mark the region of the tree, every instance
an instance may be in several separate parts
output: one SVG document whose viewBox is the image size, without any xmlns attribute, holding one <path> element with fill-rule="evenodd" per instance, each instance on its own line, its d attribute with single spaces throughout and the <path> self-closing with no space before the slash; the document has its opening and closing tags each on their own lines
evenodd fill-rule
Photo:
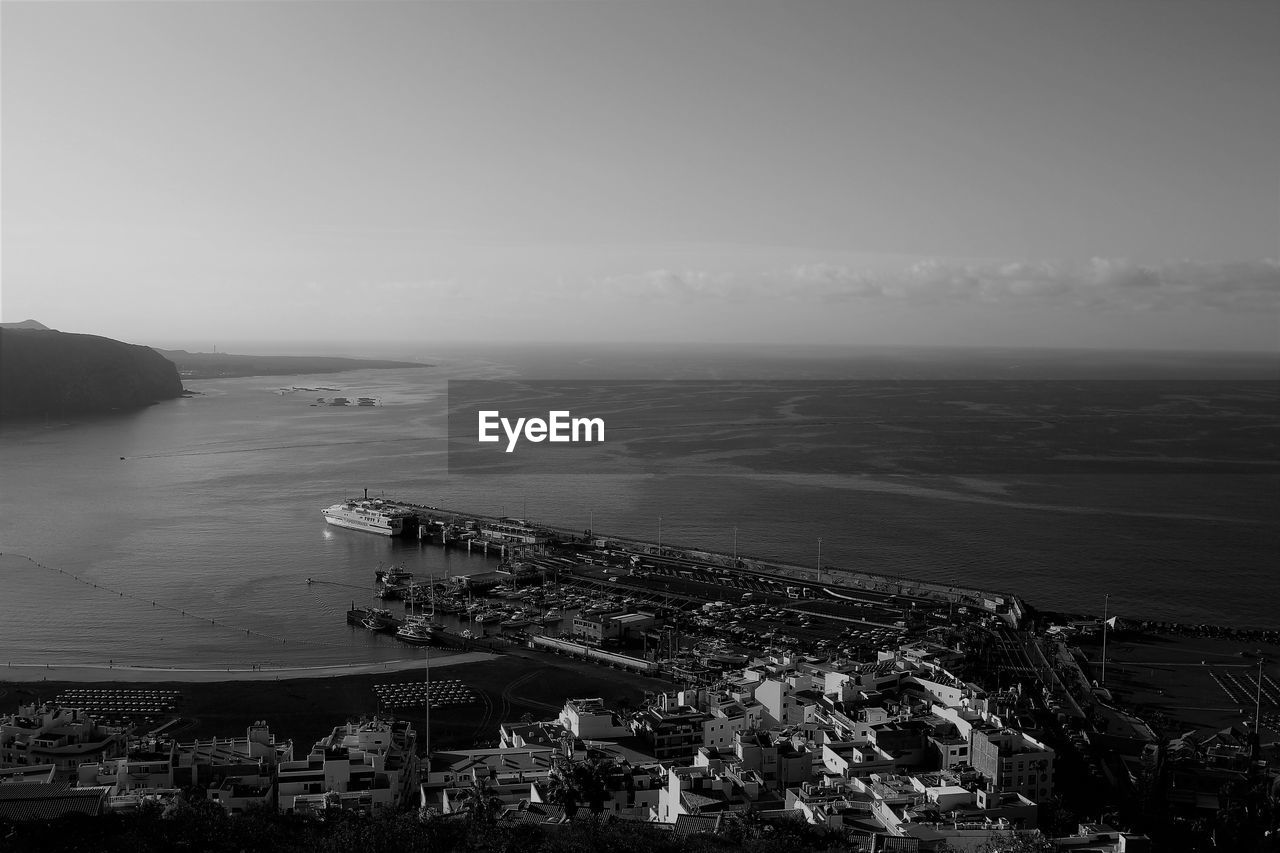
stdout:
<svg viewBox="0 0 1280 853">
<path fill-rule="evenodd" d="M 554 762 L 547 784 L 547 802 L 561 806 L 570 820 L 574 819 L 580 806 L 586 805 L 595 818 L 599 818 L 610 795 L 608 779 L 615 763 L 595 758 L 589 758 L 578 761 L 569 756 L 559 755 Z"/>
<path fill-rule="evenodd" d="M 501 807 L 501 801 L 495 794 L 487 776 L 476 779 L 475 785 L 468 789 L 460 791 L 457 798 L 460 811 L 466 815 L 468 824 L 490 824 L 494 822 Z"/>
<path fill-rule="evenodd" d="M 1022 833 L 1008 832 L 994 834 L 988 841 L 977 848 L 980 853 L 1053 853 L 1054 845 L 1037 831 Z"/>
</svg>

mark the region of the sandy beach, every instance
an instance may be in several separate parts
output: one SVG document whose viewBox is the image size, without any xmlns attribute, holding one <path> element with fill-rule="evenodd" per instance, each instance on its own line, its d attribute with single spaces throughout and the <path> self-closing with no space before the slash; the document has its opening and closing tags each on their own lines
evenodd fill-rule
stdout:
<svg viewBox="0 0 1280 853">
<path fill-rule="evenodd" d="M 59 681 L 64 682 L 111 682 L 134 683 L 182 682 L 202 683 L 215 682 L 275 681 L 401 672 L 423 669 L 422 657 L 380 662 L 299 667 L 197 669 L 67 664 L 30 664 L 8 663 L 0 671 L 0 681 L 17 682 Z M 496 655 L 485 652 L 469 652 L 455 653 L 441 652 L 432 656 L 431 669 L 492 660 Z"/>
<path fill-rule="evenodd" d="M 70 687 L 133 688 L 142 686 L 171 689 L 180 694 L 177 722 L 166 731 L 181 739 L 239 736 L 255 721 L 268 720 L 272 732 L 305 748 L 346 720 L 382 712 L 375 686 L 422 681 L 422 659 L 390 663 L 269 669 L 196 670 L 62 666 L 8 667 L 0 660 L 0 713 L 10 712 L 23 703 L 50 701 Z M 554 718 L 568 697 L 600 697 L 612 707 L 639 705 L 645 692 L 669 689 L 671 683 L 563 657 L 515 649 L 503 655 L 483 653 L 431 654 L 431 669 L 446 668 L 439 676 L 464 683 L 476 694 L 473 702 L 443 707 L 431 713 L 430 738 L 436 748 L 466 747 L 496 742 L 500 722 L 519 720 L 526 712 L 538 719 Z M 398 708 L 390 712 L 425 732 L 427 720 L 423 708 Z"/>
</svg>

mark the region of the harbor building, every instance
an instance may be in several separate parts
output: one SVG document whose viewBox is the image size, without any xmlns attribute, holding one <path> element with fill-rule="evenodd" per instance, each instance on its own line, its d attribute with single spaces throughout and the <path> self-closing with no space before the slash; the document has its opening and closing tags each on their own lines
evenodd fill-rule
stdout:
<svg viewBox="0 0 1280 853">
<path fill-rule="evenodd" d="M 553 541 L 554 537 L 549 531 L 536 527 L 521 519 L 504 517 L 496 520 L 482 520 L 478 522 L 478 533 L 480 538 L 490 542 L 507 545 L 521 545 L 544 546 Z"/>
</svg>

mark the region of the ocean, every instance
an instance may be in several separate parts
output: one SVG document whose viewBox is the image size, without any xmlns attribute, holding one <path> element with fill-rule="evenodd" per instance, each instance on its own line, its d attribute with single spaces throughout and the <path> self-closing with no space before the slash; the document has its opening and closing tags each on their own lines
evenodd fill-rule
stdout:
<svg viewBox="0 0 1280 853">
<path fill-rule="evenodd" d="M 413 502 L 617 534 L 806 564 L 823 564 L 1012 592 L 1038 608 L 1099 613 L 1108 594 L 1111 613 L 1122 617 L 1274 628 L 1280 625 L 1280 582 L 1273 569 L 1280 547 L 1275 447 L 1280 438 L 1275 360 L 1245 356 L 1045 352 L 689 347 L 420 347 L 384 345 L 351 351 L 376 357 L 415 357 L 433 366 L 320 375 L 187 381 L 195 396 L 105 417 L 3 424 L 0 442 L 0 664 L 85 663 L 205 668 L 336 664 L 412 657 L 403 645 L 346 626 L 345 609 L 370 602 L 374 569 L 403 563 L 419 576 L 470 573 L 496 567 L 494 559 L 325 525 L 320 509 L 364 490 Z M 703 441 L 682 407 L 647 407 L 650 427 L 671 423 L 669 441 L 607 440 L 593 466 L 550 471 L 509 467 L 483 471 L 449 463 L 446 402 L 449 380 L 567 380 L 598 389 L 599 405 L 627 408 L 607 380 L 643 380 L 653 395 L 669 380 L 772 382 L 790 420 L 743 420 Z M 1131 447 L 1187 446 L 1196 458 L 1163 471 L 1107 463 L 1050 471 L 1022 464 L 937 465 L 939 427 L 857 401 L 858 426 L 835 410 L 825 391 L 801 400 L 786 384 L 891 380 L 946 404 L 943 412 L 980 413 L 987 424 L 1027 423 L 1028 412 L 998 398 L 1002 388 L 1041 382 L 1036 417 L 1053 422 L 1052 396 L 1094 382 L 1134 381 L 1141 393 L 1086 406 L 1098 443 L 1089 459 L 1106 458 L 1106 436 L 1119 433 Z M 336 396 L 376 398 L 380 405 L 336 407 L 317 403 Z M 900 467 L 903 459 L 925 460 L 922 468 Z"/>
</svg>

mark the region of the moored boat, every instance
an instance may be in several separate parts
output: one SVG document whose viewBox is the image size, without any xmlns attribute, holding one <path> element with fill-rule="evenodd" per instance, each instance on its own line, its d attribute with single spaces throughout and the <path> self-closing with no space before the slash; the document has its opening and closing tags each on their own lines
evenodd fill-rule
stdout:
<svg viewBox="0 0 1280 853">
<path fill-rule="evenodd" d="M 392 536 L 401 535 L 405 530 L 406 521 L 413 517 L 413 513 L 407 509 L 375 499 L 366 499 L 351 499 L 325 508 L 322 512 L 328 523 L 341 527 Z"/>
<path fill-rule="evenodd" d="M 348 616 L 348 622 L 353 621 L 370 631 L 379 632 L 386 632 L 395 631 L 400 624 L 399 620 L 395 619 L 389 610 L 371 607 L 367 607 L 362 609 L 349 611 Z M 355 615 L 356 619 L 351 618 Z"/>
<path fill-rule="evenodd" d="M 396 638 L 404 642 L 415 645 L 425 645 L 433 642 L 434 626 L 419 617 L 408 617 L 396 632 Z"/>
<path fill-rule="evenodd" d="M 400 585 L 409 582 L 413 577 L 413 573 L 408 571 L 402 566 L 398 566 L 387 569 L 380 568 L 375 571 L 375 579 L 380 583 L 387 585 Z"/>
</svg>

